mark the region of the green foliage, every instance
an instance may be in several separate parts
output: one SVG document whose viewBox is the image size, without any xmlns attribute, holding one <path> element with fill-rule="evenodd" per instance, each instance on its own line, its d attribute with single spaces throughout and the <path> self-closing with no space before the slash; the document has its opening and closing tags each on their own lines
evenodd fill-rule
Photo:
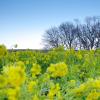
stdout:
<svg viewBox="0 0 100 100">
<path fill-rule="evenodd" d="M 13 100 L 62 100 L 99 100 L 100 94 L 100 50 L 93 51 L 93 50 L 90 51 L 86 50 L 80 51 L 68 50 L 64 50 L 62 47 L 56 48 L 45 53 L 41 52 L 29 51 L 30 50 L 25 51 L 7 52 L 6 48 L 1 46 L 0 48 L 1 52 L 0 53 L 1 61 L 0 63 L 3 68 L 0 75 L 0 100 L 4 100 L 9 98 L 13 95 L 14 97 L 17 94 L 13 94 L 18 92 L 16 99 L 12 98 L 10 99 Z M 8 81 L 8 76 L 13 78 L 11 78 L 9 81 L 14 81 L 12 83 Z M 16 81 L 20 79 L 21 81 L 17 83 L 18 82 Z M 18 79 L 14 82 L 15 77 L 16 79 Z M 14 85 L 13 87 L 9 84 Z M 26 76 L 24 78 L 23 74 L 24 75 Z M 7 92 L 11 92 L 10 94 Z M 20 82 L 23 81 L 24 79 L 24 82 Z M 6 73 L 10 72 L 9 73 L 9 74 Z M 3 73 L 5 72 L 6 74 Z M 23 80 L 22 78 L 23 75 Z M 21 85 L 18 84 L 20 83 Z"/>
<path fill-rule="evenodd" d="M 7 54 L 7 50 L 5 46 L 4 45 L 0 45 L 0 71 L 5 64 L 5 59 Z"/>
</svg>

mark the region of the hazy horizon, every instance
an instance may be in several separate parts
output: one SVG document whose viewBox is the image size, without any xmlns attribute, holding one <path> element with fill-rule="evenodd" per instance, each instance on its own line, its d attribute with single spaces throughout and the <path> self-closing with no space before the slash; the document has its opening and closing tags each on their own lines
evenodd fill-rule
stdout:
<svg viewBox="0 0 100 100">
<path fill-rule="evenodd" d="M 43 47 L 42 42 L 42 36 L 46 30 L 53 26 L 57 26 L 63 22 L 68 21 L 72 21 L 75 19 L 79 19 L 81 22 L 87 16 L 99 16 L 100 2 L 100 0 L 60 0 L 0 0 L 0 44 L 5 44 L 9 50 L 10 49 L 12 48 L 14 44 L 18 44 L 18 48 L 21 49 L 28 49 L 26 48 L 35 49 L 40 49 Z"/>
</svg>

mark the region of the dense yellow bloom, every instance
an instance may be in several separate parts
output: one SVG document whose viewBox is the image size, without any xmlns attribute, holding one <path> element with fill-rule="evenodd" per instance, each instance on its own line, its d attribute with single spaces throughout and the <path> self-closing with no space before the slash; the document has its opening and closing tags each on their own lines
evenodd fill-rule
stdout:
<svg viewBox="0 0 100 100">
<path fill-rule="evenodd" d="M 62 77 L 68 74 L 68 69 L 66 64 L 62 62 L 61 63 L 53 64 L 50 65 L 50 67 L 48 67 L 47 72 L 50 73 L 51 77 Z"/>
<path fill-rule="evenodd" d="M 96 80 L 90 79 L 92 80 L 89 79 L 86 83 L 87 88 L 91 88 L 100 89 L 100 79 L 94 79 Z"/>
<path fill-rule="evenodd" d="M 88 95 L 86 100 L 98 100 L 100 96 L 100 92 L 93 91 L 88 94 L 90 95 Z"/>
<path fill-rule="evenodd" d="M 22 61 L 18 61 L 16 64 L 16 67 L 21 69 L 21 70 L 25 71 L 25 66 L 23 62 Z"/>
<path fill-rule="evenodd" d="M 59 84 L 55 84 L 57 85 L 52 85 L 48 94 L 48 97 L 51 99 L 53 99 L 56 94 L 60 94 L 58 93 L 60 89 L 60 88 Z"/>
<path fill-rule="evenodd" d="M 19 87 L 15 88 L 10 88 L 6 90 L 6 95 L 7 93 L 8 100 L 18 100 L 19 93 L 20 89 Z"/>
<path fill-rule="evenodd" d="M 10 87 L 16 87 L 21 85 L 21 83 L 22 85 L 25 80 L 25 73 L 23 69 L 19 66 L 18 67 L 16 66 L 17 67 L 13 66 L 8 66 L 4 68 L 3 73 L 6 77 L 8 84 L 12 86 Z"/>
<path fill-rule="evenodd" d="M 33 66 L 31 70 L 32 74 L 33 77 L 40 74 L 41 73 L 41 69 L 40 65 L 36 64 L 33 64 Z"/>
<path fill-rule="evenodd" d="M 2 75 L 0 75 L 0 88 L 4 88 L 7 84 L 7 79 Z"/>
<path fill-rule="evenodd" d="M 80 96 L 83 95 L 84 92 L 86 88 L 86 85 L 85 84 L 81 84 L 79 87 L 74 89 L 74 94 L 75 92 L 76 96 Z"/>
<path fill-rule="evenodd" d="M 37 81 L 30 81 L 28 85 L 28 91 L 31 92 L 33 91 L 33 88 L 34 90 L 37 85 Z"/>
<path fill-rule="evenodd" d="M 100 58 L 96 50 L 96 52 L 92 54 L 85 52 L 84 54 L 83 50 L 79 52 L 80 51 L 75 52 L 74 50 L 67 51 L 63 50 L 63 52 L 62 52 L 58 50 L 50 51 L 46 53 L 36 52 L 30 51 L 19 51 L 13 52 L 3 53 L 3 48 L 1 52 L 0 51 L 1 56 L 0 65 L 7 65 L 0 69 L 0 100 L 5 100 L 3 99 L 12 100 L 61 100 L 67 100 L 65 99 L 72 100 L 83 100 L 81 99 L 88 100 L 99 100 L 100 98 L 100 78 L 98 78 L 100 74 L 99 60 Z M 43 73 L 41 72 L 42 68 L 41 69 L 40 65 L 43 66 Z M 46 68 L 47 68 L 47 72 L 44 72 Z M 69 65 L 67 66 L 64 62 L 65 62 Z M 33 65 L 31 69 L 30 68 L 33 63 Z M 50 63 L 55 63 L 57 64 L 52 64 Z M 39 62 L 40 64 L 39 66 L 38 64 Z M 48 67 L 46 66 L 51 65 Z M 58 63 L 57 63 L 55 62 L 60 62 Z M 58 61 L 63 61 L 61 62 Z M 69 66 L 69 70 L 68 67 L 68 66 Z M 92 77 L 94 78 L 90 78 L 91 77 Z"/>
<path fill-rule="evenodd" d="M 96 80 L 98 79 L 94 80 L 93 84 L 93 88 L 94 87 L 98 89 L 100 89 L 100 79 Z"/>
<path fill-rule="evenodd" d="M 99 90 L 100 88 L 100 79 L 96 79 L 92 80 L 94 79 L 89 79 L 88 81 L 82 84 L 77 88 L 76 88 L 72 91 L 74 92 L 76 96 L 84 96 L 88 90 L 89 93 L 90 92 L 89 95 L 88 94 L 87 100 L 99 100 L 97 99 L 92 99 L 95 98 L 99 98 L 100 97 L 100 93 L 98 92 L 96 92 L 96 90 Z M 94 92 L 93 90 L 95 89 L 95 90 Z M 91 93 L 90 90 L 91 91 L 92 91 Z"/>
</svg>

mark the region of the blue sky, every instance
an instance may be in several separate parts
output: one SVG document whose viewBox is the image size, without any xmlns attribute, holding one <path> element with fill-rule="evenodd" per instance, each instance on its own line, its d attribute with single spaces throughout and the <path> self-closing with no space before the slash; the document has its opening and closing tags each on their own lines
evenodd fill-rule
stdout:
<svg viewBox="0 0 100 100">
<path fill-rule="evenodd" d="M 53 26 L 57 26 L 63 22 L 68 21 L 72 21 L 77 18 L 81 20 L 81 21 L 87 16 L 99 16 L 100 14 L 100 0 L 0 0 L 0 44 L 4 44 L 8 47 L 6 48 L 12 48 L 13 45 L 17 43 L 18 44 L 18 48 L 24 48 L 39 49 L 43 47 L 43 46 L 41 43 L 42 36 L 46 30 Z"/>
</svg>

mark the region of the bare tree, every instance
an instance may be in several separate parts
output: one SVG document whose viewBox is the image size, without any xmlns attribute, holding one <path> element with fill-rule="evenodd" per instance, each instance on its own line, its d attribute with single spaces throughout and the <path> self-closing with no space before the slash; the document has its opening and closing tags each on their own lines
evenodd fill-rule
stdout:
<svg viewBox="0 0 100 100">
<path fill-rule="evenodd" d="M 89 42 L 89 49 L 92 49 L 97 47 L 99 42 L 99 37 L 100 31 L 99 27 L 100 28 L 98 21 L 100 21 L 96 18 L 98 17 L 90 17 L 86 18 L 86 36 Z M 99 29 L 99 30 L 98 31 L 98 29 Z"/>
<path fill-rule="evenodd" d="M 62 23 L 59 28 L 60 32 L 60 38 L 64 46 L 68 49 L 75 48 L 74 46 L 76 45 L 74 45 L 75 41 L 74 41 L 76 38 L 76 30 L 74 25 L 72 24 L 74 23 L 65 22 L 67 23 Z"/>
<path fill-rule="evenodd" d="M 96 17 L 96 18 L 95 31 L 96 31 L 95 38 L 95 48 L 100 48 L 100 17 Z"/>
<path fill-rule="evenodd" d="M 46 31 L 43 37 L 43 41 L 45 48 L 50 49 L 51 48 L 58 47 L 60 44 L 59 35 L 59 31 L 57 27 L 54 27 Z"/>
<path fill-rule="evenodd" d="M 88 49 L 98 48 L 96 47 L 100 44 L 99 41 L 100 27 L 100 23 L 98 19 L 96 18 L 98 17 L 87 17 L 85 23 L 86 24 L 77 24 L 77 35 L 79 43 L 81 48 L 86 49 L 90 50 Z"/>
<path fill-rule="evenodd" d="M 74 48 L 74 49 L 78 48 L 79 49 L 86 49 L 88 50 L 96 48 L 100 48 L 100 18 L 98 17 L 87 17 L 84 24 L 80 24 L 77 19 L 76 21 L 75 19 L 76 23 L 75 24 L 68 22 L 66 22 L 59 25 L 61 26 L 57 27 L 54 27 L 46 31 L 43 37 L 43 42 L 46 48 L 53 48 L 61 46 L 61 45 L 68 49 Z"/>
</svg>

